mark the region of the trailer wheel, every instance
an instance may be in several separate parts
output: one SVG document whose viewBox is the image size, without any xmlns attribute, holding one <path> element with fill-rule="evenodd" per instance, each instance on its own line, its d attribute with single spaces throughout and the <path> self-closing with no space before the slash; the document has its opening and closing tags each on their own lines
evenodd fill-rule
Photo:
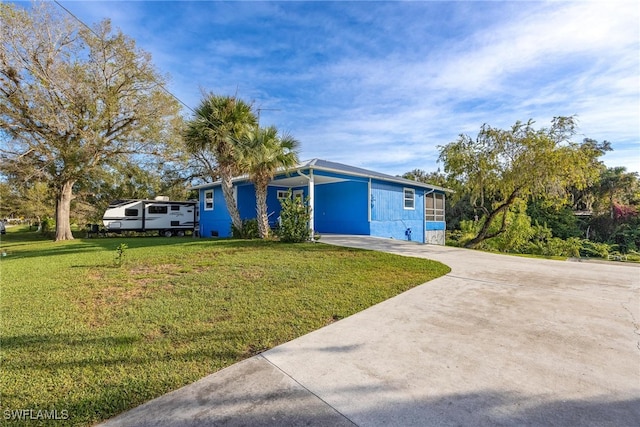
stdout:
<svg viewBox="0 0 640 427">
<path fill-rule="evenodd" d="M 165 237 L 171 237 L 173 234 L 171 230 L 166 230 L 162 232 L 162 235 Z"/>
<path fill-rule="evenodd" d="M 184 237 L 185 233 L 183 230 L 180 230 L 176 232 L 176 236 L 179 237 Z"/>
</svg>

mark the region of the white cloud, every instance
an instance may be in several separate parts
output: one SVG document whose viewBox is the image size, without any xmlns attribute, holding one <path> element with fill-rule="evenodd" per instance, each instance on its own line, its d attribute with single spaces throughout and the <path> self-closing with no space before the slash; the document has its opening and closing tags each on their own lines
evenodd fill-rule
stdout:
<svg viewBox="0 0 640 427">
<path fill-rule="evenodd" d="M 262 2 L 245 4 L 212 2 L 158 3 L 161 12 L 171 10 L 172 15 L 154 17 L 155 7 L 147 3 L 64 2 L 73 10 L 80 10 L 95 21 L 106 15 L 153 54 L 158 67 L 172 74 L 171 90 L 188 104 L 195 107 L 201 98 L 200 87 L 220 93 L 236 93 L 262 107 L 280 110 L 262 112 L 261 121 L 292 132 L 302 143 L 303 157 L 315 156 L 371 167 L 380 165 L 382 172 L 399 173 L 418 167 L 428 170 L 436 169 L 437 147 L 456 139 L 459 133 L 475 134 L 484 122 L 501 128 L 532 117 L 539 126 L 547 126 L 553 116 L 578 114 L 584 136 L 612 141 L 616 150 L 605 158 L 631 168 L 640 137 L 640 25 L 639 10 L 636 2 L 528 2 L 288 3 Z"/>
</svg>

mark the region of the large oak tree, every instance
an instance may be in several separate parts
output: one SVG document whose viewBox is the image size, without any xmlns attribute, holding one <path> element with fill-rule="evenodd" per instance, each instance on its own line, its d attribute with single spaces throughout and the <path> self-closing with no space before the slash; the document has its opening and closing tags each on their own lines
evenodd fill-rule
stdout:
<svg viewBox="0 0 640 427">
<path fill-rule="evenodd" d="M 584 188 L 597 178 L 599 171 L 598 159 L 608 147 L 608 143 L 599 144 L 592 140 L 585 140 L 580 144 L 571 140 L 576 135 L 576 126 L 574 117 L 556 117 L 548 128 L 535 129 L 532 121 L 515 123 L 509 130 L 498 129 L 485 124 L 475 139 L 463 134 L 455 141 L 441 147 L 440 158 L 450 178 L 459 180 L 470 196 L 472 204 L 484 217 L 479 233 L 465 246 L 474 247 L 484 240 L 497 236 L 506 230 L 507 213 L 518 201 L 530 198 L 555 198 L 559 200 L 566 197 L 568 188 Z M 500 221 L 500 227 L 493 227 L 494 231 L 490 232 L 495 221 Z"/>
<path fill-rule="evenodd" d="M 0 4 L 0 140 L 1 166 L 4 172 L 24 179 L 48 182 L 55 193 L 56 203 L 56 240 L 72 239 L 69 216 L 75 186 L 96 171 L 113 164 L 131 160 L 131 156 L 159 155 L 175 133 L 173 129 L 179 119 L 179 104 L 163 87 L 164 79 L 154 68 L 149 54 L 136 47 L 135 42 L 120 32 L 112 30 L 108 19 L 90 29 L 75 21 L 50 2 L 36 2 L 26 9 L 7 3 Z"/>
</svg>

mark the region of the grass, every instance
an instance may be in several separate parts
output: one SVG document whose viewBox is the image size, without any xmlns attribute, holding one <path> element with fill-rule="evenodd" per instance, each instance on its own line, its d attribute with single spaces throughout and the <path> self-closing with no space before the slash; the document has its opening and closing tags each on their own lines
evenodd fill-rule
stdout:
<svg viewBox="0 0 640 427">
<path fill-rule="evenodd" d="M 0 292 L 1 422 L 13 425 L 88 425 L 103 420 L 265 350 L 339 320 L 450 271 L 447 266 L 431 261 L 319 244 L 286 244 L 275 242 L 152 237 L 139 238 L 81 239 L 57 243 L 35 240 L 36 233 L 10 229 L 0 245 L 1 288 Z M 53 414 L 64 420 L 6 420 L 9 411 L 31 408 L 30 417 L 41 418 Z M 116 248 L 127 245 L 118 261 Z"/>
</svg>

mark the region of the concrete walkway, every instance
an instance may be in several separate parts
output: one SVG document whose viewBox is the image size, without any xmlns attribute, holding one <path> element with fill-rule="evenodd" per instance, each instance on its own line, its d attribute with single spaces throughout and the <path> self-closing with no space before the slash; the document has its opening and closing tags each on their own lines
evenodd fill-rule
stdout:
<svg viewBox="0 0 640 427">
<path fill-rule="evenodd" d="M 376 238 L 348 236 L 323 236 L 322 243 L 366 248 L 442 261 L 453 269 L 450 274 L 417 287 L 362 312 L 225 369 L 107 421 L 104 426 L 493 426 L 640 426 L 640 268 L 636 265 L 552 261 L 531 259 Z"/>
</svg>

